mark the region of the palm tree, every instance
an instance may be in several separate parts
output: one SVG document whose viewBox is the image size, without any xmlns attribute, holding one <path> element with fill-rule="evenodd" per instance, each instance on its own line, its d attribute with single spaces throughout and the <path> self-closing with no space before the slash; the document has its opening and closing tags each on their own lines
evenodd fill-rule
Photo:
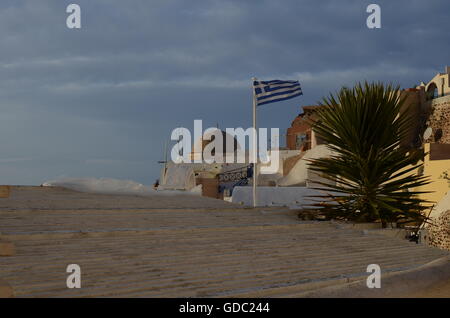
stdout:
<svg viewBox="0 0 450 318">
<path fill-rule="evenodd" d="M 311 123 L 315 132 L 333 152 L 332 157 L 310 160 L 310 169 L 327 180 L 315 182 L 320 186 L 315 189 L 327 190 L 325 195 L 315 196 L 321 199 L 315 205 L 334 218 L 366 222 L 381 221 L 384 227 L 389 222 L 405 223 L 413 221 L 418 222 L 425 220 L 423 211 L 428 208 L 418 196 L 421 192 L 414 189 L 429 183 L 427 178 L 417 173 L 424 155 L 422 150 L 405 148 L 402 143 L 414 125 L 412 117 L 401 111 L 404 101 L 400 96 L 399 87 L 385 86 L 380 83 L 368 84 L 370 83 L 358 84 L 353 88 L 342 88 L 335 98 L 332 94 L 323 100 L 322 107 L 317 112 L 317 120 Z"/>
</svg>

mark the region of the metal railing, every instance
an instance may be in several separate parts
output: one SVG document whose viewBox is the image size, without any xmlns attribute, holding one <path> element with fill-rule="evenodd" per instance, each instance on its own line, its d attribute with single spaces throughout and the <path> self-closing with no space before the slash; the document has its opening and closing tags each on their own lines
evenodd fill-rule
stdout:
<svg viewBox="0 0 450 318">
<path fill-rule="evenodd" d="M 248 170 L 251 166 L 248 166 L 244 167 L 224 172 L 218 174 L 219 182 L 231 182 L 238 181 L 243 179 L 247 179 L 248 175 Z"/>
</svg>

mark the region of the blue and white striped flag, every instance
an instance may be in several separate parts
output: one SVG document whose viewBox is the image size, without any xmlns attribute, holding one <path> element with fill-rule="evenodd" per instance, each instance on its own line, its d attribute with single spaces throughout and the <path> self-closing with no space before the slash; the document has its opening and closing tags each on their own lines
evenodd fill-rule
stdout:
<svg viewBox="0 0 450 318">
<path fill-rule="evenodd" d="M 254 80 L 253 84 L 254 88 L 255 96 L 258 107 L 259 106 L 266 104 L 286 100 L 298 96 L 303 95 L 300 85 L 299 81 L 294 81 L 290 80 L 286 81 L 280 80 L 264 81 Z"/>
</svg>

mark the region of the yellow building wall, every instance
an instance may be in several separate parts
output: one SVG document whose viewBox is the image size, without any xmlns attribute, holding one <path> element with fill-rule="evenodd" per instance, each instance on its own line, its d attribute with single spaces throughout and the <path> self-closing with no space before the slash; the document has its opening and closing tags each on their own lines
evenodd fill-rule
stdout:
<svg viewBox="0 0 450 318">
<path fill-rule="evenodd" d="M 450 181 L 442 177 L 446 171 L 450 178 L 450 159 L 446 160 L 430 160 L 430 144 L 428 143 L 424 145 L 424 149 L 427 154 L 424 161 L 424 175 L 430 177 L 431 183 L 420 188 L 420 191 L 432 191 L 431 193 L 423 194 L 422 193 L 421 198 L 430 201 L 434 203 L 438 203 L 446 194 L 450 189 Z"/>
</svg>

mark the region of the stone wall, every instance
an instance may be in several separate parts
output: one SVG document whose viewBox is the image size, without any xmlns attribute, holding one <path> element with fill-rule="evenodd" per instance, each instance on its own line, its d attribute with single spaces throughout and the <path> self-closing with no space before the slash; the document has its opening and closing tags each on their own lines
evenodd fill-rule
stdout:
<svg viewBox="0 0 450 318">
<path fill-rule="evenodd" d="M 450 251 L 450 209 L 445 212 L 441 213 L 439 217 L 435 220 L 432 220 L 434 224 L 427 227 L 428 233 L 428 237 L 427 242 L 431 245 L 440 248 L 445 249 Z"/>
<path fill-rule="evenodd" d="M 450 145 L 450 96 L 446 96 L 432 100 L 431 107 L 431 113 L 427 123 L 427 126 L 432 128 L 433 132 L 431 137 L 428 140 L 428 142 L 445 143 Z"/>
</svg>

